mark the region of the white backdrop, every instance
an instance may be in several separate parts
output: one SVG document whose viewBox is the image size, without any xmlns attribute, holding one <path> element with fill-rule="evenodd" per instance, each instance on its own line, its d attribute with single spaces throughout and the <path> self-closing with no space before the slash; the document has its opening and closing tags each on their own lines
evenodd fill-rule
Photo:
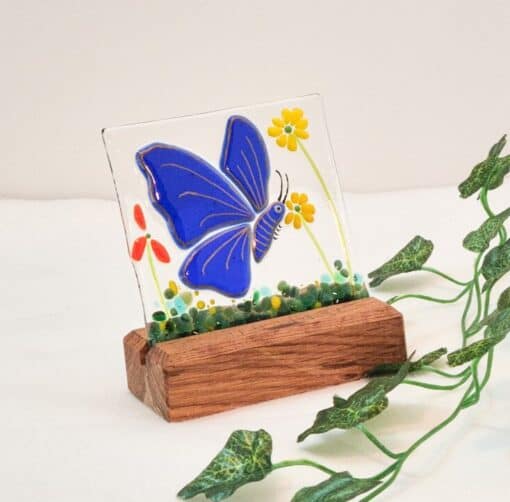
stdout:
<svg viewBox="0 0 510 502">
<path fill-rule="evenodd" d="M 100 127 L 174 116 L 319 92 L 325 97 L 336 160 L 341 166 L 346 190 L 371 191 L 457 183 L 491 143 L 510 128 L 510 66 L 508 62 L 510 3 L 504 0 L 429 0 L 341 1 L 259 0 L 251 3 L 232 0 L 200 1 L 55 0 L 2 2 L 0 21 L 0 58 L 3 72 L 0 81 L 0 139 L 3 155 L 0 165 L 0 197 L 114 197 L 100 136 Z"/>
</svg>

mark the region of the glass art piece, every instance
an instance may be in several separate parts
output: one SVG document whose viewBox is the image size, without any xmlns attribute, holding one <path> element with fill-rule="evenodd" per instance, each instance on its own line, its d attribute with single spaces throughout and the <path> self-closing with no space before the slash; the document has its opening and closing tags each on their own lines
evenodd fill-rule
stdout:
<svg viewBox="0 0 510 502">
<path fill-rule="evenodd" d="M 154 343 L 344 302 L 369 296 L 363 278 L 353 267 L 346 233 L 345 214 L 336 170 L 330 146 L 320 96 L 312 96 L 191 116 L 104 129 L 103 137 L 114 179 L 129 247 L 143 301 L 150 342 Z"/>
</svg>

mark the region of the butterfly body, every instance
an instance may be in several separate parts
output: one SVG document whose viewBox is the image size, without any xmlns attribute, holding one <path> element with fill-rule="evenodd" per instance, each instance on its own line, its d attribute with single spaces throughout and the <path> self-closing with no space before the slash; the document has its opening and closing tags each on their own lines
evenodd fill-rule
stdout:
<svg viewBox="0 0 510 502">
<path fill-rule="evenodd" d="M 267 253 L 285 212 L 285 205 L 282 201 L 283 179 L 279 200 L 268 205 L 269 160 L 264 142 L 257 128 L 246 118 L 238 116 L 228 118 L 220 162 L 220 171 L 195 154 L 182 148 L 162 143 L 154 143 L 139 150 L 136 155 L 136 161 L 148 184 L 150 200 L 155 208 L 165 220 L 169 231 L 177 245 L 183 249 L 190 249 L 179 270 L 179 276 L 183 283 L 194 289 L 211 289 L 232 297 L 242 297 L 248 292 L 251 282 L 251 251 L 256 262 L 260 262 Z"/>
<path fill-rule="evenodd" d="M 258 217 L 254 225 L 253 254 L 256 262 L 260 262 L 268 252 L 272 242 L 276 235 L 276 233 L 285 213 L 285 206 L 280 202 L 274 202 Z"/>
</svg>

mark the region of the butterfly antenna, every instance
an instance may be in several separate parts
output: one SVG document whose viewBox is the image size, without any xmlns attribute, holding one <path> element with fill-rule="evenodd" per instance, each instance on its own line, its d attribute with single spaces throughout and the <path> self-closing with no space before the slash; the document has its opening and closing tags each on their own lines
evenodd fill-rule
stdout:
<svg viewBox="0 0 510 502">
<path fill-rule="evenodd" d="M 283 204 L 285 204 L 288 196 L 290 184 L 289 183 L 289 179 L 287 173 L 285 173 L 286 183 L 287 186 L 286 189 L 285 195 L 283 199 Z"/>
<path fill-rule="evenodd" d="M 276 170 L 276 172 L 278 175 L 280 179 L 280 192 L 277 200 L 281 202 L 283 193 L 283 178 L 279 170 Z"/>
</svg>

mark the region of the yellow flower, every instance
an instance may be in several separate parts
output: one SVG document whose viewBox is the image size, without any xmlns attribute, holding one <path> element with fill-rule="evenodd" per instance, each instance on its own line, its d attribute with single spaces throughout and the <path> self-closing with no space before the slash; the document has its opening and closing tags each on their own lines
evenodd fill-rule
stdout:
<svg viewBox="0 0 510 502">
<path fill-rule="evenodd" d="M 291 110 L 286 108 L 282 110 L 281 117 L 273 118 L 272 120 L 272 124 L 268 129 L 269 136 L 276 138 L 277 145 L 281 147 L 287 147 L 289 151 L 297 151 L 297 139 L 306 139 L 310 136 L 306 130 L 308 126 L 308 121 L 304 116 L 303 110 L 296 108 Z"/>
<path fill-rule="evenodd" d="M 304 193 L 293 192 L 291 195 L 290 200 L 287 200 L 286 205 L 289 211 L 285 218 L 285 224 L 293 224 L 295 229 L 301 229 L 303 218 L 308 223 L 312 223 L 314 220 L 315 209 L 314 205 L 308 202 L 308 196 Z"/>
</svg>

